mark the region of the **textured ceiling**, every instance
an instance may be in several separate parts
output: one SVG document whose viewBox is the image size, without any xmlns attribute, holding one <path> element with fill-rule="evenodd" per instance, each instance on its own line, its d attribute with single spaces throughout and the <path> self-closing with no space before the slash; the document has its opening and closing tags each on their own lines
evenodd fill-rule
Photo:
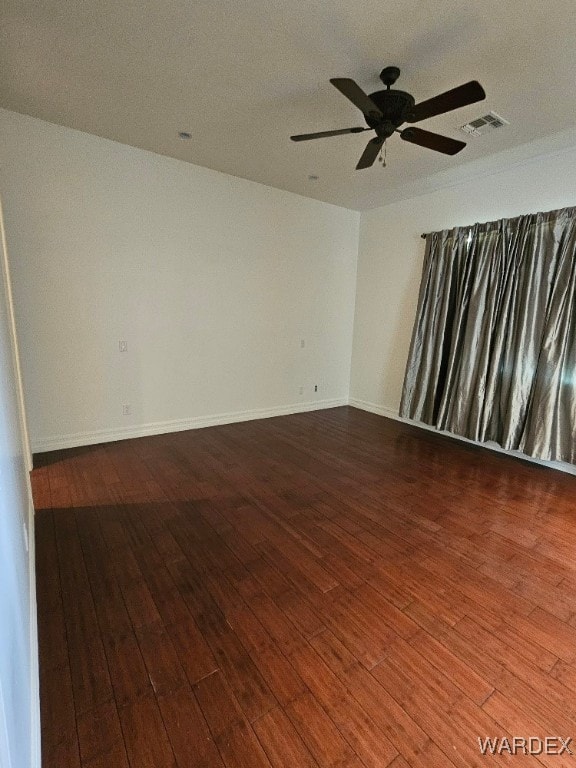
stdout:
<svg viewBox="0 0 576 768">
<path fill-rule="evenodd" d="M 429 189 L 431 176 L 575 126 L 576 17 L 573 0 L 463 3 L 459 0 L 327 0 L 233 0 L 4 0 L 0 12 L 0 106 L 220 171 L 351 208 L 364 209 L 390 202 L 409 188 L 412 194 Z M 420 101 L 474 78 L 482 82 L 488 100 L 424 122 L 418 126 L 463 139 L 458 126 L 492 109 L 508 119 L 511 125 L 470 141 L 457 157 L 448 157 L 404 142 L 394 135 L 388 143 L 388 166 L 359 171 L 353 170 L 370 134 L 349 135 L 296 144 L 288 140 L 291 134 L 362 125 L 360 113 L 328 82 L 331 77 L 352 77 L 368 92 L 382 87 L 377 75 L 385 65 L 398 65 L 403 72 L 397 85 Z M 185 142 L 178 138 L 178 131 L 188 131 L 193 137 Z"/>
</svg>

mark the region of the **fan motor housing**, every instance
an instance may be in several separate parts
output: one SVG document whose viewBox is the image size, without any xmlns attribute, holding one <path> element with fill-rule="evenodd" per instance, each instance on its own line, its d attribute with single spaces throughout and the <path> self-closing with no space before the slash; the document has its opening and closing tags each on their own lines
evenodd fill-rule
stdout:
<svg viewBox="0 0 576 768">
<path fill-rule="evenodd" d="M 383 123 L 389 124 L 393 126 L 389 135 L 400 125 L 409 118 L 415 104 L 415 98 L 410 94 L 403 91 L 392 89 L 387 89 L 370 94 L 370 98 L 380 110 L 383 116 L 383 119 L 379 117 L 366 116 L 366 122 L 371 128 L 375 129 Z"/>
</svg>

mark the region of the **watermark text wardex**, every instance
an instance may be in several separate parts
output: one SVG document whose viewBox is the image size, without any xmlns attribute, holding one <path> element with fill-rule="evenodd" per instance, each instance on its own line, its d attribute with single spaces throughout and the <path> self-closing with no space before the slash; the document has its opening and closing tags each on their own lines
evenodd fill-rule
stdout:
<svg viewBox="0 0 576 768">
<path fill-rule="evenodd" d="M 484 755 L 490 754 L 495 755 L 509 754 L 514 755 L 520 754 L 527 755 L 560 755 L 564 754 L 573 755 L 570 745 L 572 737 L 564 738 L 557 736 L 547 736 L 543 738 L 532 736 L 525 737 L 513 736 L 509 737 L 478 738 L 480 752 Z"/>
</svg>

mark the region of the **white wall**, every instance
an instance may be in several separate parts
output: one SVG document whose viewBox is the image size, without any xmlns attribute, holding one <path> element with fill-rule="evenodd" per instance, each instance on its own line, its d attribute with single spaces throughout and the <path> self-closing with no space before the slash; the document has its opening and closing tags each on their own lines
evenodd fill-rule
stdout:
<svg viewBox="0 0 576 768">
<path fill-rule="evenodd" d="M 31 443 L 35 451 L 126 436 L 330 405 L 348 401 L 359 214 L 0 109 L 0 168 Z M 127 340 L 129 352 L 119 353 L 118 340 Z M 122 415 L 123 404 L 131 405 L 131 416 Z"/>
<path fill-rule="evenodd" d="M 465 182 L 363 213 L 361 219 L 350 399 L 357 404 L 391 415 L 398 414 L 405 368 L 415 315 L 425 245 L 421 233 L 541 211 L 576 205 L 576 148 L 569 148 L 553 154 L 539 157 L 493 174 L 474 177 Z"/>
<path fill-rule="evenodd" d="M 34 533 L 33 514 L 28 476 L 28 460 L 26 443 L 22 428 L 24 416 L 19 386 L 15 331 L 12 323 L 9 278 L 3 240 L 0 236 L 0 766 L 8 768 L 30 768 L 39 765 L 39 712 L 35 590 L 34 581 Z M 0 231 L 3 224 L 0 216 Z"/>
</svg>

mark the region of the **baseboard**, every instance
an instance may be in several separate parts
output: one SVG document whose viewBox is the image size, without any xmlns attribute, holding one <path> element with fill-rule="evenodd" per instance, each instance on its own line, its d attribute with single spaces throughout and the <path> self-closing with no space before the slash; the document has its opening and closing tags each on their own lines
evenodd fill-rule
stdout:
<svg viewBox="0 0 576 768">
<path fill-rule="evenodd" d="M 185 419 L 149 423 L 120 428 L 62 435 L 31 440 L 33 453 L 37 453 L 127 439 L 228 424 L 312 411 L 347 405 L 348 398 L 336 398 L 274 407 L 216 414 Z"/>
<path fill-rule="evenodd" d="M 41 732 L 40 709 L 39 664 L 36 588 L 34 510 L 32 501 L 30 500 L 28 544 L 29 569 L 30 655 L 31 662 L 30 667 L 31 738 L 31 768 L 41 768 Z"/>
<path fill-rule="evenodd" d="M 447 431 L 437 429 L 430 425 L 410 420 L 400 416 L 396 410 L 374 403 L 354 398 L 349 398 L 349 405 L 356 408 L 389 418 L 438 434 L 472 445 L 483 448 L 518 459 L 526 461 L 569 474 L 576 475 L 576 466 L 565 462 L 549 461 L 536 458 L 518 451 L 508 450 L 492 442 L 481 443 Z"/>
<path fill-rule="evenodd" d="M 399 416 L 396 410 L 371 402 L 352 398 L 350 398 L 348 404 L 353 407 L 389 418 L 402 421 L 406 421 Z"/>
</svg>

